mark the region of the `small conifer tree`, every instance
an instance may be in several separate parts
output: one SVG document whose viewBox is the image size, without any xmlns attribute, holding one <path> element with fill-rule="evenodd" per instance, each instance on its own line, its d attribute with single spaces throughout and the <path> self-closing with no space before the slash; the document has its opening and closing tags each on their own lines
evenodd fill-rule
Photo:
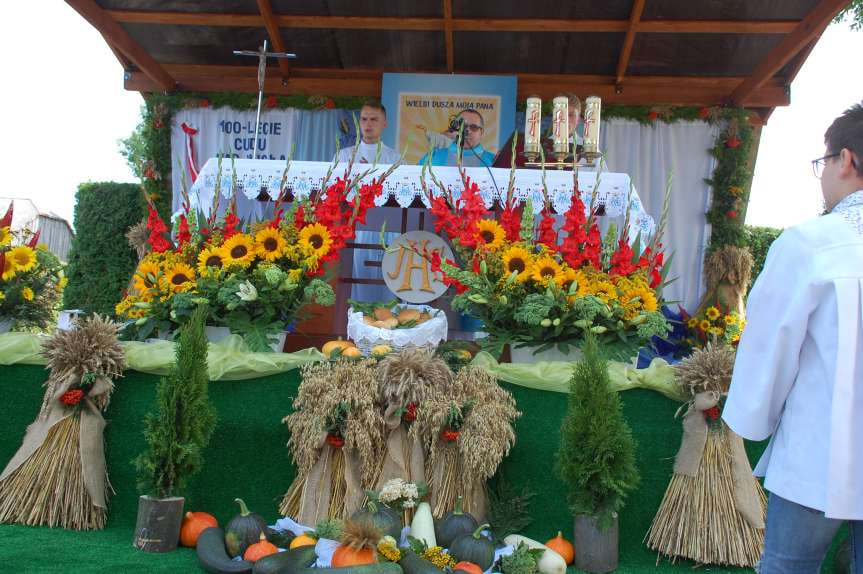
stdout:
<svg viewBox="0 0 863 574">
<path fill-rule="evenodd" d="M 624 418 L 618 394 L 610 388 L 607 361 L 601 356 L 595 338 L 588 336 L 583 347 L 583 360 L 575 366 L 571 381 L 567 412 L 561 427 L 561 440 L 556 459 L 556 472 L 569 487 L 568 500 L 573 514 L 594 516 L 603 530 L 611 525 L 615 513 L 623 507 L 627 494 L 638 485 L 639 477 L 635 455 L 636 443 Z"/>
<path fill-rule="evenodd" d="M 168 498 L 183 490 L 189 477 L 199 471 L 203 463 L 203 451 L 208 443 L 214 427 L 216 418 L 208 397 L 207 340 L 204 333 L 204 324 L 207 314 L 207 306 L 198 306 L 190 320 L 182 328 L 176 348 L 176 362 L 168 376 L 161 378 L 157 387 L 156 412 L 147 414 L 144 423 L 144 432 L 149 448 L 134 461 L 139 473 L 138 486 L 140 491 L 158 498 Z"/>
</svg>

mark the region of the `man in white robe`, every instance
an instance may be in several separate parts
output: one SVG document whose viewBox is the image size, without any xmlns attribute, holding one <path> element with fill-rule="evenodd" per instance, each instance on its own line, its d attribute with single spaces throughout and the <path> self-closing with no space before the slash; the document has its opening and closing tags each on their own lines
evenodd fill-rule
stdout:
<svg viewBox="0 0 863 574">
<path fill-rule="evenodd" d="M 722 418 L 738 434 L 750 440 L 771 440 L 754 473 L 765 478 L 765 487 L 770 493 L 767 515 L 764 552 L 759 566 L 761 574 L 817 573 L 833 538 L 843 522 L 849 521 L 856 564 L 851 571 L 863 574 L 863 106 L 855 105 L 834 121 L 825 134 L 826 156 L 813 162 L 821 186 L 828 214 L 784 231 L 770 248 L 764 268 L 748 297 L 746 327 L 739 344 L 732 382 Z"/>
<path fill-rule="evenodd" d="M 373 164 L 380 145 L 380 155 L 377 159 L 377 165 L 389 165 L 395 163 L 401 155 L 381 142 L 381 134 L 387 126 L 386 110 L 378 101 L 368 101 L 362 107 L 360 111 L 359 125 L 361 134 L 361 139 L 359 143 L 339 150 L 336 161 L 343 162 L 349 162 L 356 148 L 355 164 Z"/>
</svg>

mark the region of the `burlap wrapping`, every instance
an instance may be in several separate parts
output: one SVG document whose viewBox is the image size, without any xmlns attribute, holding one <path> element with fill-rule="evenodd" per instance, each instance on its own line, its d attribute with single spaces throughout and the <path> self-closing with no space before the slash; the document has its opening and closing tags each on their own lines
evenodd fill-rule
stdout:
<svg viewBox="0 0 863 574">
<path fill-rule="evenodd" d="M 391 405 L 386 410 L 384 418 L 388 434 L 385 453 L 380 474 L 377 483 L 378 490 L 388 481 L 395 478 L 401 478 L 408 482 L 418 483 L 425 482 L 425 459 L 422 444 L 415 437 L 411 436 L 407 428 L 402 423 L 398 407 Z"/>
<path fill-rule="evenodd" d="M 80 437 L 79 446 L 85 487 L 94 505 L 100 508 L 106 508 L 106 469 L 104 453 L 103 434 L 105 423 L 100 410 L 94 401 L 107 404 L 106 396 L 113 388 L 112 382 L 106 377 L 98 377 L 90 391 L 82 400 L 78 409 L 63 405 L 59 399 L 73 384 L 78 382 L 79 377 L 73 374 L 56 384 L 54 393 L 44 404 L 37 419 L 28 426 L 22 445 L 9 462 L 0 477 L 1 482 L 27 461 L 45 441 L 51 428 L 69 416 L 80 416 Z M 47 385 L 51 388 L 50 378 Z"/>
<path fill-rule="evenodd" d="M 717 405 L 719 401 L 719 394 L 713 391 L 707 391 L 696 394 L 690 404 L 683 421 L 683 435 L 680 447 L 675 459 L 674 473 L 695 477 L 700 466 L 708 434 L 710 430 L 703 412 Z M 753 528 L 764 528 L 764 517 L 757 482 L 753 475 L 742 439 L 722 422 L 722 430 L 726 435 L 730 448 L 734 489 L 735 508 Z"/>
<path fill-rule="evenodd" d="M 318 440 L 321 447 L 320 456 L 315 464 L 304 478 L 296 521 L 303 525 L 314 526 L 319 522 L 331 518 L 347 518 L 359 509 L 365 496 L 361 483 L 360 462 L 355 452 L 351 449 L 343 447 L 334 447 L 326 443 L 327 433 L 323 432 Z M 334 501 L 334 491 L 343 487 L 344 494 L 343 501 Z"/>
</svg>

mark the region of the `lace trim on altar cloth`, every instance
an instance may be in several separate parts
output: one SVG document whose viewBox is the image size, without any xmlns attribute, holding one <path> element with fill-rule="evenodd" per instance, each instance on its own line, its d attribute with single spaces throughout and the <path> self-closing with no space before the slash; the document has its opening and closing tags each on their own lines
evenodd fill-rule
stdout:
<svg viewBox="0 0 863 574">
<path fill-rule="evenodd" d="M 306 199 L 313 191 L 319 191 L 332 163 L 293 161 L 285 175 L 286 162 L 269 160 L 235 160 L 234 165 L 238 192 L 251 200 L 257 199 L 263 192 L 275 197 L 284 177 L 286 186 L 298 199 Z M 605 216 L 616 217 L 624 216 L 629 203 L 630 235 L 651 236 L 655 230 L 655 221 L 646 211 L 628 175 L 622 173 L 604 172 L 600 175 L 595 200 Z M 383 184 L 382 192 L 375 205 L 382 206 L 392 198 L 401 207 L 408 207 L 418 198 L 427 207 L 431 206 L 422 188 L 423 166 L 402 165 L 395 169 Z M 191 204 L 207 210 L 217 187 L 225 198 L 230 198 L 233 176 L 230 162 L 223 162 L 220 174 L 217 158 L 212 158 L 203 167 L 190 190 Z M 476 183 L 487 209 L 505 197 L 510 174 L 510 169 L 469 167 L 464 169 L 471 182 Z M 534 212 L 538 214 L 544 206 L 542 171 L 517 169 L 512 195 L 518 203 L 531 199 Z M 573 182 L 573 171 L 552 170 L 544 173 L 550 202 L 557 213 L 564 213 L 571 205 Z M 457 198 L 464 184 L 457 167 L 433 167 L 433 175 Z M 597 172 L 582 169 L 577 173 L 581 201 L 588 207 L 597 184 Z M 369 181 L 381 175 L 390 166 L 378 166 L 362 180 Z M 333 182 L 347 167 L 345 163 L 339 163 L 332 171 L 329 182 Z M 352 173 L 357 176 L 369 169 L 368 165 L 354 166 Z M 426 175 L 427 186 L 437 195 L 439 191 L 430 177 Z"/>
<path fill-rule="evenodd" d="M 847 196 L 834 207 L 831 213 L 836 213 L 842 216 L 856 231 L 859 235 L 863 236 L 863 190 L 859 190 Z"/>
</svg>

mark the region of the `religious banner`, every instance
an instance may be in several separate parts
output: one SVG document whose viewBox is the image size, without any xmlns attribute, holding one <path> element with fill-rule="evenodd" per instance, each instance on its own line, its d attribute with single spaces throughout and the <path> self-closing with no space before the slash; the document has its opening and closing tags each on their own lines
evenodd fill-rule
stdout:
<svg viewBox="0 0 863 574">
<path fill-rule="evenodd" d="M 383 257 L 381 268 L 384 281 L 389 290 L 402 300 L 412 303 L 424 303 L 432 301 L 444 294 L 448 287 L 444 282 L 441 273 L 432 271 L 430 261 L 421 254 L 438 253 L 442 260 L 454 260 L 451 248 L 441 237 L 426 231 L 416 230 L 401 235 L 392 242 Z"/>
<path fill-rule="evenodd" d="M 255 141 L 255 110 L 239 111 L 226 107 L 216 109 L 208 108 L 193 108 L 181 110 L 174 116 L 171 135 L 173 212 L 180 209 L 182 182 L 185 177 L 186 189 L 190 188 L 199 171 L 210 158 L 221 156 L 227 159 L 222 166 L 228 173 L 230 169 L 230 158 L 250 160 L 256 147 L 258 159 L 286 160 L 294 141 L 297 122 L 297 111 L 293 109 L 261 110 L 257 141 Z"/>
<path fill-rule="evenodd" d="M 382 136 L 383 142 L 401 152 L 406 150 L 405 163 L 418 164 L 428 153 L 432 153 L 433 163 L 440 165 L 454 164 L 453 153 L 446 153 L 455 146 L 458 123 L 462 119 L 465 143 L 463 155 L 466 165 L 492 165 L 494 157 L 515 127 L 515 113 L 517 78 L 512 76 L 446 75 L 385 73 L 383 77 L 382 102 L 387 109 L 388 125 Z"/>
</svg>

